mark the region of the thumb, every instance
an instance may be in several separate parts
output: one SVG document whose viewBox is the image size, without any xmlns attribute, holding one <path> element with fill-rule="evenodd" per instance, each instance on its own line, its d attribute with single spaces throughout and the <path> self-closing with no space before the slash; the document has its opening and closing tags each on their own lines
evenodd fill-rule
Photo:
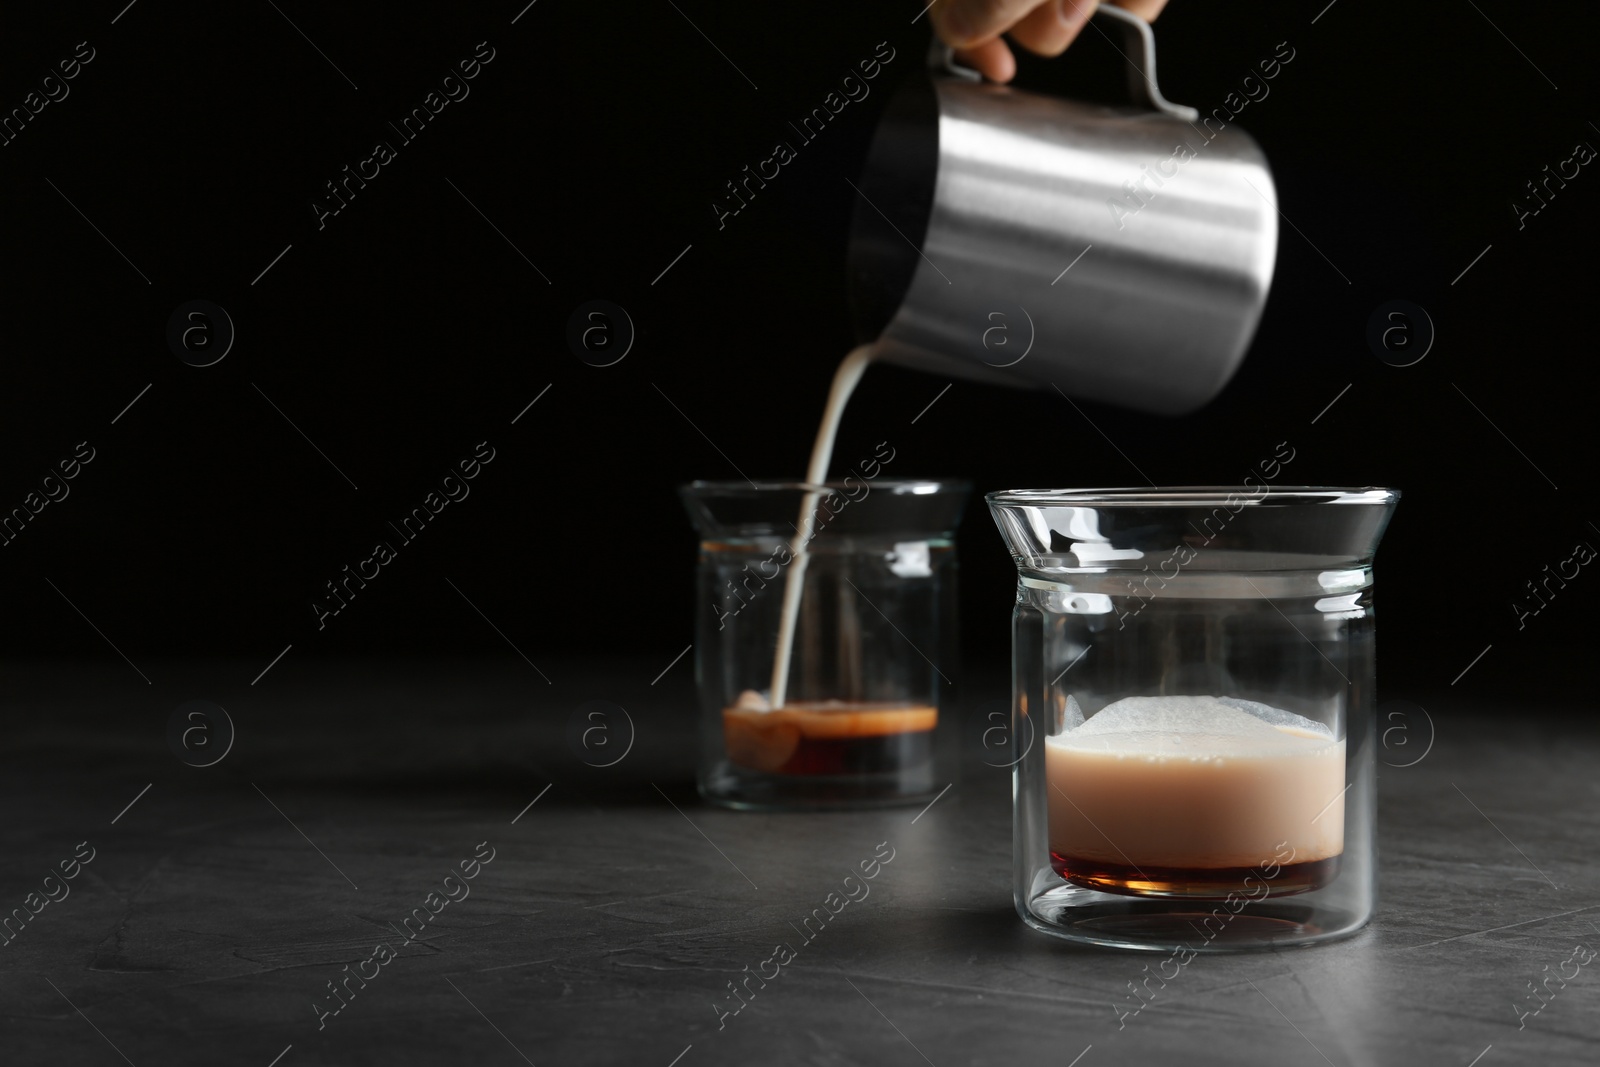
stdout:
<svg viewBox="0 0 1600 1067">
<path fill-rule="evenodd" d="M 947 44 L 958 48 L 967 47 L 996 37 L 1010 28 L 1036 7 L 1040 6 L 1042 0 L 939 0 L 930 9 L 930 16 L 939 35 Z"/>
</svg>

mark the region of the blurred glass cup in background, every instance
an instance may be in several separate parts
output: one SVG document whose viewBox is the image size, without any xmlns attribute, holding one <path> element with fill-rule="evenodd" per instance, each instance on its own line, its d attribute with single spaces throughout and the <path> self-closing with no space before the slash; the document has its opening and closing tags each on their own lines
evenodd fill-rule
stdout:
<svg viewBox="0 0 1600 1067">
<path fill-rule="evenodd" d="M 705 799 L 736 808 L 840 808 L 928 802 L 955 779 L 956 561 L 954 535 L 970 486 L 957 482 L 849 478 L 820 487 L 800 483 L 694 482 L 680 490 L 700 538 L 697 590 L 696 670 L 700 704 L 698 788 Z M 786 583 L 799 582 L 791 653 L 780 707 L 773 707 L 774 667 L 782 640 Z"/>
</svg>

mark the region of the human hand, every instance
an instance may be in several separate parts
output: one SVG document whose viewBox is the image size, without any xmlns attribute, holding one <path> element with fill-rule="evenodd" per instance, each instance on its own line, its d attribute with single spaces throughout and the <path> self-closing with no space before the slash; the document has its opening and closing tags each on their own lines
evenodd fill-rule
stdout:
<svg viewBox="0 0 1600 1067">
<path fill-rule="evenodd" d="M 936 0 L 929 12 L 939 37 L 954 49 L 958 60 L 994 82 L 1007 83 L 1016 73 L 1015 58 L 1000 35 L 1009 32 L 1012 40 L 1038 55 L 1052 57 L 1061 54 L 1076 37 L 1095 10 L 1098 0 Z M 1152 22 L 1165 5 L 1167 0 L 1114 0 L 1116 5 Z"/>
</svg>

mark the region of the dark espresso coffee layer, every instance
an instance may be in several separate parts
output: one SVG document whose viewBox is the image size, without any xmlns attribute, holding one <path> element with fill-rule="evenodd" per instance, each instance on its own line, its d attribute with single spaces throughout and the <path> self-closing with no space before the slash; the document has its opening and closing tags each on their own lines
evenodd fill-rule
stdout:
<svg viewBox="0 0 1600 1067">
<path fill-rule="evenodd" d="M 1063 856 L 1051 851 L 1051 866 L 1063 879 L 1085 888 L 1123 895 L 1199 899 L 1226 899 L 1231 893 L 1246 901 L 1291 895 L 1317 889 L 1331 882 L 1338 872 L 1340 856 L 1268 867 L 1179 868 L 1147 865 L 1137 866 Z"/>
<path fill-rule="evenodd" d="M 730 761 L 739 766 L 767 773 L 798 775 L 845 775 L 890 772 L 926 763 L 932 758 L 933 729 L 937 722 L 937 710 L 927 706 L 839 705 L 791 705 L 771 712 L 731 707 L 723 713 L 724 739 Z"/>
</svg>

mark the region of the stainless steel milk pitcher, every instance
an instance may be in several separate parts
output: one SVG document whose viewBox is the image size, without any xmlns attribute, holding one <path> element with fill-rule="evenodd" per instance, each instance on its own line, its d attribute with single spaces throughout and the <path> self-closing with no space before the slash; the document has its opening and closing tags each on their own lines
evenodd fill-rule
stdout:
<svg viewBox="0 0 1600 1067">
<path fill-rule="evenodd" d="M 879 339 L 882 359 L 935 373 L 1043 388 L 1154 413 L 1182 414 L 1214 398 L 1233 374 L 1255 330 L 1272 277 L 1278 232 L 1275 189 L 1264 156 L 1250 136 L 1215 117 L 1167 102 L 1157 89 L 1153 35 L 1148 23 L 1121 9 L 1101 4 L 1092 24 L 1117 41 L 1129 62 L 1133 106 L 1113 108 L 1056 98 L 980 81 L 935 44 L 932 79 L 915 78 L 888 107 L 874 139 L 859 187 L 849 251 L 852 299 L 861 340 Z"/>
</svg>

